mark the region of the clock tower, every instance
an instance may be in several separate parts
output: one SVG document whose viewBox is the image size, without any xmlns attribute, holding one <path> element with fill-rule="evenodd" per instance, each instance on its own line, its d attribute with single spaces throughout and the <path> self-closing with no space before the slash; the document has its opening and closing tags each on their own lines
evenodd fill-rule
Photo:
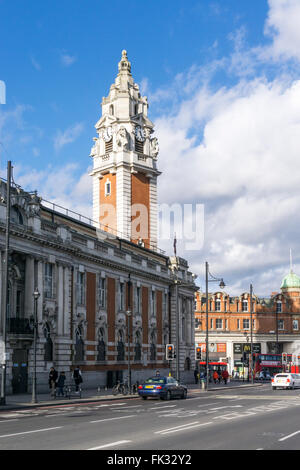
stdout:
<svg viewBox="0 0 300 470">
<path fill-rule="evenodd" d="M 94 145 L 91 150 L 91 156 L 93 160 L 93 170 L 91 174 L 93 181 L 93 218 L 100 228 L 112 234 L 155 250 L 157 246 L 157 178 L 160 174 L 157 168 L 158 144 L 157 138 L 153 136 L 154 126 L 147 116 L 148 112 L 148 103 L 146 97 L 141 96 L 138 85 L 134 82 L 131 72 L 131 65 L 127 57 L 127 52 L 123 49 L 121 60 L 118 65 L 119 72 L 116 78 L 115 83 L 111 85 L 108 97 L 102 98 L 102 116 L 95 126 L 98 136 L 94 138 Z"/>
</svg>

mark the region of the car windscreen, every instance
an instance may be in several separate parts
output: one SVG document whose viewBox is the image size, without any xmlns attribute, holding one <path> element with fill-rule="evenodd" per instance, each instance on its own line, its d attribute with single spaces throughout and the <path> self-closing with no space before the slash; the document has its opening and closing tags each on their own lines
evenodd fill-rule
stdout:
<svg viewBox="0 0 300 470">
<path fill-rule="evenodd" d="M 145 379 L 145 383 L 154 383 L 163 384 L 164 382 L 164 378 L 158 377 L 152 377 L 154 378 L 150 378 L 146 380 Z"/>
</svg>

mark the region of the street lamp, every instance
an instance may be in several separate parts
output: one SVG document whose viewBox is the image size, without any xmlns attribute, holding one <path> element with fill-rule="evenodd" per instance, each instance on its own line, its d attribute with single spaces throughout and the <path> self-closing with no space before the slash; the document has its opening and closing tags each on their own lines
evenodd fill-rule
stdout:
<svg viewBox="0 0 300 470">
<path fill-rule="evenodd" d="M 33 370 L 32 391 L 32 403 L 37 403 L 36 390 L 36 364 L 37 334 L 38 321 L 37 314 L 37 303 L 40 296 L 40 294 L 37 287 L 36 287 L 33 294 L 34 300 L 34 321 L 33 325 L 34 329 L 34 359 Z"/>
<path fill-rule="evenodd" d="M 132 314 L 131 309 L 131 287 L 132 283 L 130 278 L 130 274 L 129 273 L 128 285 L 127 283 L 128 293 L 127 298 L 128 310 L 126 311 L 127 321 L 127 329 L 128 349 L 128 382 L 129 394 L 131 390 L 131 373 L 130 352 L 130 341 L 131 337 L 130 328 L 130 318 Z"/>
<path fill-rule="evenodd" d="M 208 262 L 205 262 L 206 282 L 206 391 L 208 391 L 209 373 L 209 361 L 208 340 L 208 283 L 211 282 L 219 282 L 219 286 L 222 290 L 225 286 L 225 282 L 224 284 L 223 278 L 217 278 L 212 275 L 209 271 L 209 266 Z M 209 278 L 210 275 L 210 280 Z"/>
</svg>

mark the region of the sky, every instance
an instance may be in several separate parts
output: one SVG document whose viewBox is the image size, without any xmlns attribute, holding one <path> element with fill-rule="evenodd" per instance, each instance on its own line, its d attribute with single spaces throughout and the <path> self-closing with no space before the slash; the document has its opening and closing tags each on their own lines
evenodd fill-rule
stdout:
<svg viewBox="0 0 300 470">
<path fill-rule="evenodd" d="M 96 134 L 94 126 L 101 115 L 101 101 L 116 77 L 122 50 L 127 49 L 134 79 L 149 102 L 149 117 L 154 122 L 160 148 L 158 163 L 160 171 L 158 194 L 160 204 L 201 205 L 204 209 L 203 237 L 198 246 L 188 250 L 186 241 L 178 237 L 177 254 L 188 260 L 191 271 L 198 275 L 197 284 L 204 289 L 204 267 L 207 260 L 213 276 L 224 277 L 228 294 L 237 295 L 247 291 L 252 282 L 255 294 L 267 296 L 280 289 L 282 278 L 290 270 L 290 248 L 292 252 L 293 270 L 300 275 L 300 225 L 299 220 L 300 196 L 300 0 L 190 0 L 186 2 L 178 0 L 135 0 L 106 2 L 101 0 L 21 1 L 0 0 L 0 174 L 5 177 L 7 160 L 11 160 L 14 167 L 14 180 L 27 190 L 37 190 L 43 198 L 87 215 L 92 213 L 92 181 L 89 174 L 92 164 L 89 154 Z M 173 240 L 160 240 L 160 247 L 173 254 Z M 218 284 L 212 285 L 209 290 L 218 290 Z M 1 88 L 5 84 L 5 101 Z"/>
</svg>

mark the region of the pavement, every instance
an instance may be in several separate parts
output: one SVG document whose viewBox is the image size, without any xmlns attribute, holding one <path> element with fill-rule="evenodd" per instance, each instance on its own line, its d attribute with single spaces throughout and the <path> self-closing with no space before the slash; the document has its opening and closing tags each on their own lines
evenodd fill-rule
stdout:
<svg viewBox="0 0 300 470">
<path fill-rule="evenodd" d="M 30 393 L 24 394 L 6 395 L 5 399 L 6 405 L 0 405 L 0 411 L 22 409 L 28 409 L 45 406 L 47 407 L 52 406 L 65 405 L 77 403 L 98 402 L 98 401 L 128 399 L 138 398 L 136 394 L 132 395 L 131 394 L 125 395 L 120 394 L 116 395 L 112 395 L 112 389 L 102 388 L 98 389 L 82 389 L 81 397 L 75 393 L 69 398 L 60 397 L 52 398 L 49 393 L 38 394 L 36 398 L 36 402 L 32 404 L 32 396 Z M 231 389 L 241 389 L 261 386 L 263 384 L 257 382 L 253 384 L 247 382 L 237 381 L 230 381 L 227 385 L 221 384 L 209 384 L 209 388 L 208 392 L 219 391 Z M 201 388 L 201 384 L 187 384 L 188 392 L 206 394 L 206 390 Z"/>
</svg>

